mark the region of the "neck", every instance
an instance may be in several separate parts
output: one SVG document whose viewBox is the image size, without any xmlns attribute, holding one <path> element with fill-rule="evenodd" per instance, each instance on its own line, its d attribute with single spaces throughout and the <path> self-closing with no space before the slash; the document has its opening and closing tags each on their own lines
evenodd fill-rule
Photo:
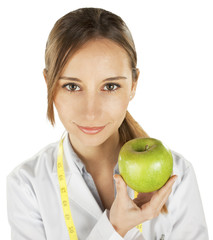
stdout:
<svg viewBox="0 0 213 240">
<path fill-rule="evenodd" d="M 119 152 L 121 148 L 121 145 L 119 139 L 119 134 L 117 131 L 117 133 L 113 135 L 103 143 L 101 145 L 95 146 L 82 146 L 82 144 L 77 144 L 73 141 L 69 133 L 69 139 L 76 154 L 77 154 L 84 164 L 87 170 L 90 174 L 99 172 L 103 172 L 100 170 L 103 169 L 106 171 L 112 171 L 117 163 L 118 159 Z"/>
</svg>

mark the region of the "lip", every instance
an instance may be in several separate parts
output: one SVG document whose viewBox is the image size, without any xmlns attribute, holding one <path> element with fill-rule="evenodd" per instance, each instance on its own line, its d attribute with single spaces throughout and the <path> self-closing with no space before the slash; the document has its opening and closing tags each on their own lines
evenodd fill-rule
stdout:
<svg viewBox="0 0 213 240">
<path fill-rule="evenodd" d="M 105 127 L 106 126 L 98 127 L 84 127 L 77 125 L 79 129 L 83 132 L 87 134 L 96 134 L 103 130 Z"/>
</svg>

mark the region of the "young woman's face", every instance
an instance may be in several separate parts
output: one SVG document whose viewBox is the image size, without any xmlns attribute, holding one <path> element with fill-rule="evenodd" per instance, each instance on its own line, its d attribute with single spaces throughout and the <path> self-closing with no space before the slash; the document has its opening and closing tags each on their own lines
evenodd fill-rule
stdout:
<svg viewBox="0 0 213 240">
<path fill-rule="evenodd" d="M 124 120 L 129 102 L 134 96 L 136 85 L 132 83 L 132 72 L 129 65 L 128 56 L 124 49 L 107 39 L 96 39 L 88 42 L 70 58 L 64 69 L 58 82 L 57 91 L 55 96 L 54 103 L 59 115 L 59 117 L 67 131 L 73 139 L 77 139 L 82 144 L 89 146 L 96 146 L 101 144 L 107 140 L 110 137 L 118 133 L 118 129 Z M 102 131 L 95 134 L 88 134 L 82 131 L 78 126 L 89 127 L 98 127 L 105 126 Z"/>
</svg>

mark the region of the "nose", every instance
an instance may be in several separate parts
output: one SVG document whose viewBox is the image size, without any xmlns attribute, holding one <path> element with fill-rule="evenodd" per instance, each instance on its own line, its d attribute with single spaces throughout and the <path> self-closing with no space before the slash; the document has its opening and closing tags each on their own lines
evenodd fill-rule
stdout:
<svg viewBox="0 0 213 240">
<path fill-rule="evenodd" d="M 85 98 L 84 105 L 82 109 L 83 109 L 83 113 L 86 119 L 85 120 L 89 122 L 93 122 L 96 118 L 97 119 L 101 117 L 101 99 L 95 93 L 91 93 L 86 95 L 88 96 L 86 97 Z"/>
</svg>

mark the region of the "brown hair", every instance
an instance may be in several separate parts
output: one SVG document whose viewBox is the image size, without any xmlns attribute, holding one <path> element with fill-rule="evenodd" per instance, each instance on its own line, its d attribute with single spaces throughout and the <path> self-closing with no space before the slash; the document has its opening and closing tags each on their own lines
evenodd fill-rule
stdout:
<svg viewBox="0 0 213 240">
<path fill-rule="evenodd" d="M 132 71 L 132 80 L 137 82 L 138 78 L 136 64 L 137 66 L 137 56 L 133 39 L 131 33 L 123 20 L 118 16 L 106 10 L 98 8 L 81 8 L 68 13 L 59 19 L 55 24 L 50 33 L 46 44 L 45 57 L 45 65 L 44 73 L 46 77 L 48 93 L 48 101 L 47 118 L 54 127 L 55 122 L 54 113 L 53 102 L 56 89 L 56 84 L 60 76 L 65 65 L 71 56 L 87 42 L 92 39 L 105 38 L 113 41 L 122 47 L 127 53 L 129 57 L 129 64 Z M 142 128 L 127 111 L 125 119 L 119 128 L 120 140 L 122 144 L 134 138 L 141 137 L 149 137 L 147 133 Z"/>
</svg>

